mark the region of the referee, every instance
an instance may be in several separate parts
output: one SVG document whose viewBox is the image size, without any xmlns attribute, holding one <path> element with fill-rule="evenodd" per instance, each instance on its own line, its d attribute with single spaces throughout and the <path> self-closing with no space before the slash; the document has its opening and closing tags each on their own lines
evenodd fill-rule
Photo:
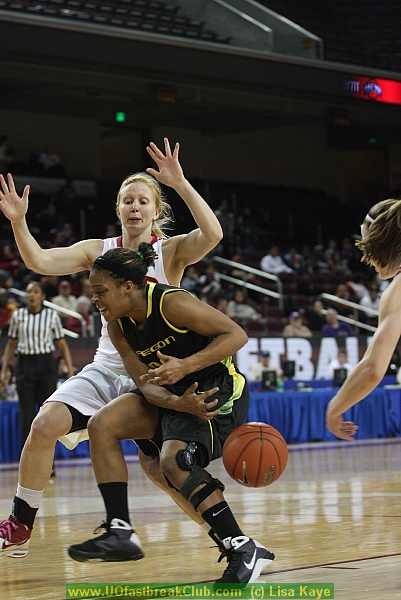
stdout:
<svg viewBox="0 0 401 600">
<path fill-rule="evenodd" d="M 23 445 L 28 436 L 32 422 L 38 409 L 47 398 L 57 389 L 58 367 L 57 362 L 53 355 L 55 349 L 54 342 L 66 361 L 69 377 L 74 374 L 71 356 L 68 345 L 65 340 L 60 319 L 56 311 L 43 306 L 45 295 L 41 284 L 37 282 L 30 282 L 26 290 L 26 302 L 27 306 L 16 310 L 12 315 L 8 333 L 8 341 L 4 352 L 0 376 L 1 385 L 5 385 L 7 377 L 7 368 L 16 350 L 18 357 L 15 373 L 20 412 L 20 423 Z"/>
</svg>

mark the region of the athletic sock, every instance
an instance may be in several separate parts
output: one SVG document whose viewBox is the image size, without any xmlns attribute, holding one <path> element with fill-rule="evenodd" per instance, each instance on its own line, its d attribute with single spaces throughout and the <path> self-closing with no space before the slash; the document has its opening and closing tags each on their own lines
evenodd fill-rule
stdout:
<svg viewBox="0 0 401 600">
<path fill-rule="evenodd" d="M 18 482 L 15 498 L 14 498 L 12 508 L 12 514 L 17 518 L 19 522 L 25 524 L 32 530 L 34 522 L 44 490 L 34 490 L 22 487 Z"/>
<path fill-rule="evenodd" d="M 108 483 L 99 484 L 98 487 L 103 498 L 106 510 L 107 518 L 107 523 L 109 526 L 113 518 L 117 518 L 130 524 L 128 504 L 128 496 L 127 492 L 128 484 L 125 482 L 112 482 Z"/>
<path fill-rule="evenodd" d="M 207 522 L 217 535 L 221 541 L 229 537 L 234 537 L 242 536 L 243 534 L 232 512 L 227 503 L 228 502 L 223 501 L 202 513 L 202 518 Z"/>
</svg>

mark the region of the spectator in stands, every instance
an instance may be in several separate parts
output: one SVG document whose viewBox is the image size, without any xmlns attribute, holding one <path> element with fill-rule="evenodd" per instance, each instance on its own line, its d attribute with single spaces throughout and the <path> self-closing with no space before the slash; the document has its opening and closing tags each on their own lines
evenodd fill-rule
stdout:
<svg viewBox="0 0 401 600">
<path fill-rule="evenodd" d="M 311 275 L 308 271 L 304 271 L 300 276 L 296 284 L 296 295 L 302 295 L 311 297 L 314 296 L 318 296 L 323 290 L 315 284 Z"/>
<path fill-rule="evenodd" d="M 330 300 L 330 307 L 335 309 L 339 315 L 349 318 L 354 318 L 354 309 L 341 302 L 341 300 L 352 301 L 352 300 L 348 291 L 346 284 L 339 284 L 337 287 L 334 295 L 339 299 L 338 301 Z"/>
<path fill-rule="evenodd" d="M 20 269 L 23 264 L 19 254 L 16 250 L 12 248 L 11 244 L 5 242 L 0 248 L 0 269 L 9 272 L 12 276 Z"/>
<path fill-rule="evenodd" d="M 8 328 L 11 317 L 16 307 L 9 304 L 7 290 L 4 288 L 0 288 L 0 335 L 5 336 L 8 332 Z"/>
<path fill-rule="evenodd" d="M 319 244 L 314 246 L 309 259 L 309 272 L 314 273 L 329 273 L 329 267 L 324 255 L 325 249 L 323 245 Z"/>
<path fill-rule="evenodd" d="M 293 311 L 289 317 L 289 322 L 284 328 L 282 334 L 285 337 L 312 337 L 312 331 L 305 325 L 303 323 L 302 315 L 297 311 Z"/>
<path fill-rule="evenodd" d="M 261 270 L 265 271 L 265 272 L 277 275 L 281 273 L 293 273 L 293 269 L 287 266 L 281 257 L 279 247 L 276 245 L 272 245 L 270 249 L 268 254 L 263 257 L 261 261 Z"/>
<path fill-rule="evenodd" d="M 71 293 L 78 298 L 78 297 L 82 295 L 83 286 L 86 285 L 89 280 L 88 277 L 89 274 L 88 271 L 80 271 L 71 276 L 71 281 L 70 279 L 71 287 Z M 91 296 L 86 296 L 90 299 L 91 299 Z"/>
<path fill-rule="evenodd" d="M 66 174 L 66 169 L 62 163 L 60 158 L 53 150 L 50 145 L 46 145 L 41 152 L 38 157 L 38 175 L 44 177 L 65 178 Z"/>
<path fill-rule="evenodd" d="M 320 333 L 323 327 L 326 323 L 326 317 L 324 313 L 324 306 L 321 300 L 315 300 L 312 307 L 309 311 L 307 317 L 308 315 L 308 321 L 311 331 Z"/>
<path fill-rule="evenodd" d="M 91 303 L 89 299 L 81 295 L 80 299 L 77 299 L 76 308 L 76 312 L 81 314 L 85 322 L 85 329 L 83 332 L 83 324 L 81 320 L 77 317 L 70 316 L 66 319 L 65 324 L 65 328 L 69 330 L 79 334 L 81 337 L 84 333 L 88 336 L 93 335 L 92 319 L 90 315 L 89 308 Z"/>
<path fill-rule="evenodd" d="M 221 286 L 218 274 L 216 273 L 214 265 L 211 263 L 206 266 L 205 271 L 202 275 L 199 276 L 196 286 L 196 292 L 200 297 L 205 295 L 208 300 L 220 291 Z"/>
<path fill-rule="evenodd" d="M 341 368 L 347 369 L 347 376 L 353 371 L 354 367 L 348 362 L 346 348 L 338 348 L 338 354 L 337 358 L 331 361 L 326 369 L 324 379 L 333 379 L 335 370 Z"/>
<path fill-rule="evenodd" d="M 22 161 L 18 160 L 13 151 L 9 137 L 6 135 L 0 135 L 0 173 L 5 175 L 10 172 L 18 175 L 26 173 L 26 165 Z"/>
<path fill-rule="evenodd" d="M 346 261 L 347 265 L 352 260 L 354 255 L 353 244 L 352 240 L 349 238 L 345 238 L 342 242 L 340 253 L 341 253 L 341 258 Z"/>
<path fill-rule="evenodd" d="M 121 225 L 115 222 L 106 225 L 105 229 L 104 238 L 113 237 L 117 237 L 122 234 L 121 233 Z"/>
<path fill-rule="evenodd" d="M 335 251 L 327 264 L 328 266 L 328 272 L 331 274 L 341 276 L 350 276 L 351 274 L 348 264 L 347 260 L 341 257 L 340 251 Z"/>
<path fill-rule="evenodd" d="M 326 316 L 326 324 L 322 327 L 321 334 L 324 337 L 351 336 L 356 335 L 353 329 L 347 322 L 339 321 L 337 309 L 332 308 L 328 308 Z"/>
<path fill-rule="evenodd" d="M 346 286 L 351 300 L 355 302 L 360 302 L 361 298 L 369 292 L 365 284 L 365 277 L 363 273 L 359 272 L 356 272 L 352 274 L 351 280 L 347 281 Z"/>
<path fill-rule="evenodd" d="M 4 384 L 0 384 L 0 400 L 13 401 L 18 401 L 18 396 L 15 383 L 14 370 L 12 365 L 8 365 L 5 372 L 5 377 Z M 2 366 L 0 362 L 0 371 Z"/>
<path fill-rule="evenodd" d="M 256 319 L 261 318 L 261 314 L 250 304 L 245 295 L 242 289 L 235 290 L 233 299 L 228 302 L 227 309 L 227 313 L 230 318 L 237 320 Z"/>
<path fill-rule="evenodd" d="M 262 375 L 263 371 L 271 370 L 276 371 L 278 377 L 282 377 L 282 369 L 277 365 L 273 363 L 270 363 L 270 352 L 266 350 L 262 350 L 259 354 L 258 362 L 254 363 L 249 369 L 248 378 L 250 382 L 262 381 Z"/>
<path fill-rule="evenodd" d="M 44 209 L 38 212 L 35 217 L 35 224 L 39 229 L 41 238 L 50 239 L 57 231 L 61 230 L 65 223 L 65 218 L 63 213 L 58 208 L 55 197 L 51 197 L 48 201 Z"/>
<path fill-rule="evenodd" d="M 77 241 L 75 236 L 73 234 L 73 229 L 71 223 L 64 223 L 63 227 L 58 232 L 57 243 L 57 247 L 63 246 L 66 247 L 73 245 Z"/>
<path fill-rule="evenodd" d="M 300 273 L 304 270 L 305 262 L 303 256 L 298 252 L 296 248 L 292 246 L 287 253 L 283 257 L 284 262 L 290 269 L 296 273 Z"/>
<path fill-rule="evenodd" d="M 59 277 L 54 275 L 50 275 L 48 276 L 44 276 L 40 279 L 45 295 L 47 301 L 53 301 L 53 298 L 58 295 L 59 285 Z"/>
<path fill-rule="evenodd" d="M 257 244 L 257 227 L 258 229 L 257 221 L 252 212 L 252 208 L 248 205 L 243 205 L 242 214 L 237 217 L 237 231 L 238 245 L 241 251 L 248 252 L 254 250 Z"/>
<path fill-rule="evenodd" d="M 85 298 L 89 300 L 89 314 L 93 314 L 95 310 L 95 306 L 92 302 L 92 288 L 91 288 L 89 279 L 86 277 L 87 278 L 81 280 L 81 292 L 77 300 L 78 302 L 81 298 Z"/>
<path fill-rule="evenodd" d="M 225 314 L 229 314 L 227 312 L 228 302 L 227 298 L 223 297 L 221 297 L 217 300 L 216 309 Z"/>
<path fill-rule="evenodd" d="M 230 258 L 234 254 L 235 248 L 235 217 L 233 212 L 231 212 L 230 206 L 228 200 L 223 199 L 218 207 L 214 212 L 218 220 L 223 231 L 223 238 L 221 243 L 218 247 L 219 249 L 221 245 L 222 255 L 226 258 Z"/>
<path fill-rule="evenodd" d="M 377 286 L 372 284 L 369 287 L 366 294 L 362 297 L 359 303 L 362 307 L 373 309 L 378 311 L 381 295 Z M 363 311 L 360 311 L 360 320 L 372 326 L 377 327 L 378 323 L 378 316 L 368 314 Z"/>
<path fill-rule="evenodd" d="M 324 256 L 325 262 L 329 264 L 332 259 L 333 255 L 334 255 L 338 248 L 338 245 L 337 240 L 331 238 L 328 242 L 326 250 L 324 252 Z"/>
<path fill-rule="evenodd" d="M 195 293 L 197 288 L 198 283 L 199 275 L 196 269 L 192 264 L 186 267 L 181 283 L 181 286 L 188 291 Z"/>
<path fill-rule="evenodd" d="M 71 294 L 71 286 L 70 282 L 66 280 L 62 280 L 58 285 L 58 295 L 52 298 L 52 302 L 57 305 L 64 309 L 67 309 L 73 311 L 77 311 L 77 298 Z M 62 321 L 63 325 L 65 324 L 70 315 L 66 314 L 61 311 L 59 315 Z"/>
<path fill-rule="evenodd" d="M 7 292 L 7 302 L 10 307 L 14 310 L 20 307 L 22 303 L 21 297 L 16 293 L 12 291 L 11 292 L 12 288 L 16 289 L 20 286 L 15 283 L 13 276 L 7 271 L 3 271 L 1 274 L 1 287 L 5 288 Z"/>
</svg>

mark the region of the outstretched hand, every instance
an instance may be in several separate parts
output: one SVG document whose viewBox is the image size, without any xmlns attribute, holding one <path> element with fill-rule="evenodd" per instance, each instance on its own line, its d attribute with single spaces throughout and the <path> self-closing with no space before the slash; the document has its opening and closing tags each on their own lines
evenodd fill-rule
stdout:
<svg viewBox="0 0 401 600">
<path fill-rule="evenodd" d="M 345 440 L 352 441 L 354 436 L 359 428 L 360 427 L 351 421 L 344 421 L 342 415 L 335 416 L 330 414 L 329 410 L 326 415 L 326 428 L 339 438 Z"/>
<path fill-rule="evenodd" d="M 218 403 L 218 399 L 211 400 L 210 402 L 206 402 L 207 398 L 208 398 L 217 392 L 220 389 L 217 387 L 198 393 L 196 391 L 198 387 L 198 383 L 196 382 L 187 389 L 183 395 L 179 397 L 175 407 L 176 410 L 180 412 L 186 412 L 207 421 L 218 415 L 221 409 L 211 410 Z"/>
<path fill-rule="evenodd" d="M 0 208 L 4 215 L 13 223 L 22 219 L 26 214 L 28 207 L 28 201 L 30 186 L 26 185 L 24 189 L 22 197 L 19 197 L 15 189 L 15 185 L 11 174 L 7 174 L 7 182 L 2 174 L 0 174 L 0 184 L 1 188 L 0 193 Z"/>
<path fill-rule="evenodd" d="M 172 154 L 168 138 L 164 138 L 165 154 L 152 142 L 150 144 L 146 149 L 148 153 L 157 165 L 159 170 L 152 168 L 147 168 L 146 171 L 157 179 L 161 183 L 173 188 L 184 180 L 184 174 L 178 159 L 179 149 L 179 143 L 176 143 Z"/>
<path fill-rule="evenodd" d="M 163 363 L 161 366 L 154 369 L 149 370 L 148 373 L 144 374 L 140 377 L 141 380 L 156 385 L 171 385 L 182 379 L 187 374 L 184 368 L 184 364 L 182 360 L 172 356 L 165 355 L 159 351 L 157 351 L 157 356 Z"/>
</svg>

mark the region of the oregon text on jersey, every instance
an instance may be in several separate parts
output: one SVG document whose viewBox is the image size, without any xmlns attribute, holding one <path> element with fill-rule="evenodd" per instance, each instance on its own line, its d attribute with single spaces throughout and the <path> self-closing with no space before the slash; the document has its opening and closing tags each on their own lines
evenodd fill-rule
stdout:
<svg viewBox="0 0 401 600">
<path fill-rule="evenodd" d="M 141 356 L 146 356 L 151 354 L 163 348 L 171 343 L 176 341 L 174 336 L 171 335 L 166 338 L 157 342 L 150 347 L 146 349 L 142 350 L 137 350 L 136 353 Z"/>
</svg>

